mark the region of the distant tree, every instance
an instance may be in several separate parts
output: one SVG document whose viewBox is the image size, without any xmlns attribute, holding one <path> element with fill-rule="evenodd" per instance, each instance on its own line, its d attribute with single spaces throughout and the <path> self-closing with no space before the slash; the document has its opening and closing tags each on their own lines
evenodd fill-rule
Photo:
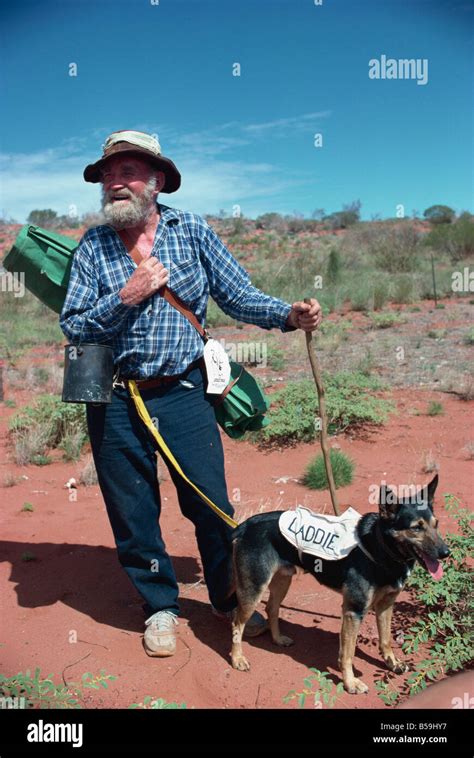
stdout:
<svg viewBox="0 0 474 758">
<path fill-rule="evenodd" d="M 452 223 L 455 217 L 455 211 L 451 208 L 445 205 L 433 205 L 425 210 L 423 214 L 424 218 L 431 223 L 435 224 Z"/>
<path fill-rule="evenodd" d="M 296 212 L 295 211 L 293 215 L 289 215 L 285 217 L 287 224 L 287 229 L 290 234 L 295 234 L 300 232 L 305 229 L 305 221 L 303 215 Z"/>
<path fill-rule="evenodd" d="M 272 230 L 282 231 L 286 227 L 286 223 L 282 216 L 278 213 L 274 212 L 270 212 L 261 215 L 256 218 L 255 223 L 256 229 Z"/>
<path fill-rule="evenodd" d="M 336 212 L 324 217 L 323 220 L 330 229 L 344 229 L 356 223 L 360 220 L 360 213 L 361 203 L 359 199 L 351 203 L 343 205 L 343 207 L 341 211 Z"/>
<path fill-rule="evenodd" d="M 31 211 L 27 219 L 27 223 L 38 226 L 46 228 L 51 227 L 55 227 L 57 224 L 57 212 L 51 209 L 45 209 L 41 210 L 35 210 Z"/>
<path fill-rule="evenodd" d="M 311 219 L 318 221 L 321 221 L 325 215 L 325 210 L 322 208 L 316 208 L 311 215 Z"/>
</svg>

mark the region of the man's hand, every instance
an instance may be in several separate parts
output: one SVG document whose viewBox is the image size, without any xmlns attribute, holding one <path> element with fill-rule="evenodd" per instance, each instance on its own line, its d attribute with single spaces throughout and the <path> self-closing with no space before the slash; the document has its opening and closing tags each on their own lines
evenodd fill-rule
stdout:
<svg viewBox="0 0 474 758">
<path fill-rule="evenodd" d="M 119 294 L 124 304 L 129 305 L 136 305 L 150 297 L 163 286 L 167 283 L 169 276 L 169 272 L 156 257 L 150 256 L 149 258 L 141 262 Z"/>
<path fill-rule="evenodd" d="M 321 324 L 322 318 L 322 310 L 319 302 L 315 299 L 310 299 L 310 303 L 306 303 L 301 301 L 292 304 L 292 308 L 288 316 L 286 323 L 287 326 L 291 326 L 296 328 L 300 328 L 306 332 L 310 332 L 316 329 Z"/>
</svg>

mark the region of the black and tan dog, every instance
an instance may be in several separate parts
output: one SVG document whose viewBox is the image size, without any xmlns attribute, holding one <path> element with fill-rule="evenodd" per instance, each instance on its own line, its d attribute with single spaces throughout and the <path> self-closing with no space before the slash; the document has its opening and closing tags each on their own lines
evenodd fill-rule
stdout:
<svg viewBox="0 0 474 758">
<path fill-rule="evenodd" d="M 242 634 L 245 624 L 268 588 L 270 593 L 266 608 L 273 641 L 278 645 L 289 646 L 293 641 L 279 632 L 279 609 L 298 567 L 314 575 L 320 583 L 342 593 L 342 625 L 340 637 L 339 661 L 345 689 L 352 694 L 368 692 L 367 685 L 354 676 L 352 665 L 360 623 L 371 608 L 375 611 L 379 635 L 380 652 L 388 668 L 397 673 L 405 671 L 407 666 L 396 658 L 391 646 L 391 617 L 394 603 L 416 561 L 420 562 L 435 579 L 441 578 L 442 570 L 439 560 L 449 556 L 449 549 L 437 532 L 438 521 L 433 514 L 433 497 L 439 480 L 437 476 L 417 494 L 399 499 L 390 488 L 381 487 L 379 499 L 379 513 L 364 514 L 356 526 L 361 546 L 356 546 L 344 559 L 315 561 L 314 556 L 300 553 L 279 532 L 278 521 L 282 511 L 256 515 L 239 525 L 233 535 L 233 570 L 234 584 L 239 604 L 233 614 L 231 660 L 234 668 L 244 671 L 251 667 L 242 652 Z"/>
</svg>

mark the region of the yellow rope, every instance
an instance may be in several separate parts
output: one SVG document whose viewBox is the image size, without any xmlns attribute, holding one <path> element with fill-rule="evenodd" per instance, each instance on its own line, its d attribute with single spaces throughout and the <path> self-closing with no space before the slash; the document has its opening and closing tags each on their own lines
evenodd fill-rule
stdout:
<svg viewBox="0 0 474 758">
<path fill-rule="evenodd" d="M 238 523 L 216 505 L 189 479 L 183 471 L 162 437 L 156 428 L 151 419 L 145 404 L 141 396 L 135 381 L 127 380 L 128 388 L 135 405 L 138 415 L 155 438 L 161 452 L 163 452 L 183 479 L 196 491 L 208 506 L 212 508 L 217 515 L 221 518 L 230 526 L 234 528 L 238 526 Z"/>
</svg>

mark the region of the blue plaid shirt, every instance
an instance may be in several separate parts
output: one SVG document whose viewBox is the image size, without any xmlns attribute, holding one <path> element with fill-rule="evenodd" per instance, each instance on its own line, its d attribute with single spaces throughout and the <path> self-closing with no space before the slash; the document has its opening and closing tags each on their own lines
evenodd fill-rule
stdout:
<svg viewBox="0 0 474 758">
<path fill-rule="evenodd" d="M 120 376 L 145 379 L 161 375 L 171 375 L 183 372 L 190 363 L 202 356 L 204 343 L 197 331 L 184 316 L 157 293 L 137 305 L 125 305 L 118 294 L 137 267 L 112 226 L 102 225 L 90 229 L 84 234 L 74 255 L 68 290 L 60 318 L 60 327 L 71 343 L 105 343 L 113 346 L 115 365 L 120 367 Z M 283 301 L 265 294 L 252 285 L 249 275 L 228 250 L 214 231 L 201 216 L 159 204 L 160 219 L 156 233 L 152 252 L 169 272 L 168 287 L 182 299 L 196 315 L 200 323 L 204 325 L 209 295 L 213 297 L 222 310 L 233 318 L 269 329 L 277 327 L 284 332 L 294 330 L 284 325 L 292 306 Z"/>
</svg>

